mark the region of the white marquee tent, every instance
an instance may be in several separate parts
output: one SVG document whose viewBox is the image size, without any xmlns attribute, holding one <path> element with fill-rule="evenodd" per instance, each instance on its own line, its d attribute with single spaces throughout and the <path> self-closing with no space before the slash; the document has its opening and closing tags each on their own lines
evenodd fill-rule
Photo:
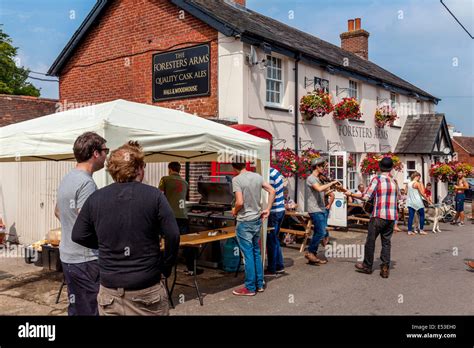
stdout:
<svg viewBox="0 0 474 348">
<path fill-rule="evenodd" d="M 270 161 L 270 142 L 198 116 L 175 110 L 122 100 L 114 101 L 61 112 L 0 128 L 0 162 L 49 161 L 73 161 L 72 145 L 79 135 L 87 131 L 95 132 L 107 139 L 107 148 L 114 149 L 130 140 L 140 141 L 146 155 L 146 162 L 163 162 L 176 161 L 187 162 L 220 161 L 228 162 L 234 156 L 242 156 L 247 159 L 256 161 L 258 172 L 268 181 Z M 97 184 L 100 188 L 111 183 L 111 177 L 102 169 L 96 177 Z M 264 224 L 263 239 L 263 246 L 266 246 L 266 224 Z M 266 201 L 267 195 L 263 194 L 263 200 Z"/>
</svg>

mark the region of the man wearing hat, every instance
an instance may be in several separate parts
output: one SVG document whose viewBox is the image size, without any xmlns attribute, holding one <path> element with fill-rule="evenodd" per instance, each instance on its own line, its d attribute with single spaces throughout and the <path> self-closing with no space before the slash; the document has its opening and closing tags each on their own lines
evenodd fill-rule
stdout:
<svg viewBox="0 0 474 348">
<path fill-rule="evenodd" d="M 397 202 L 398 200 L 398 186 L 394 179 L 389 175 L 393 167 L 393 163 L 392 159 L 388 157 L 384 157 L 379 164 L 381 174 L 372 179 L 365 193 L 357 194 L 346 192 L 347 196 L 355 198 L 362 198 L 366 200 L 374 199 L 374 207 L 369 224 L 367 238 L 365 246 L 365 254 L 363 263 L 359 263 L 355 265 L 357 271 L 362 273 L 371 274 L 373 265 L 376 238 L 380 235 L 381 237 L 382 248 L 380 257 L 381 261 L 381 270 L 380 275 L 384 278 L 388 278 L 389 276 L 391 245 L 391 239 L 393 232 L 395 223 L 398 218 Z"/>
<path fill-rule="evenodd" d="M 305 256 L 309 264 L 319 265 L 327 263 L 327 260 L 318 259 L 317 255 L 318 247 L 321 241 L 326 236 L 326 230 L 328 214 L 325 199 L 325 192 L 329 190 L 333 185 L 338 183 L 338 180 L 325 184 L 322 183 L 319 176 L 325 172 L 327 164 L 327 157 L 321 157 L 313 159 L 311 163 L 312 174 L 306 179 L 306 185 L 310 188 L 310 192 L 307 203 L 307 210 L 312 220 L 314 227 L 314 232 L 308 250 Z"/>
</svg>

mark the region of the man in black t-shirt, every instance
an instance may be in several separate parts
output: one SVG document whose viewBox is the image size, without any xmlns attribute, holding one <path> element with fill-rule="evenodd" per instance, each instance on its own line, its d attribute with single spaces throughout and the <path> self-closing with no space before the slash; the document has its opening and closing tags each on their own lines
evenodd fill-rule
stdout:
<svg viewBox="0 0 474 348">
<path fill-rule="evenodd" d="M 99 315 L 169 315 L 168 295 L 164 286 L 163 277 L 168 277 L 175 263 L 179 246 L 179 232 L 175 217 L 164 194 L 158 188 L 142 184 L 145 165 L 143 152 L 137 142 L 130 142 L 112 152 L 107 164 L 107 168 L 115 183 L 94 192 L 85 202 L 76 221 L 72 233 L 72 241 L 89 248 L 99 249 L 100 287 L 98 298 Z M 164 253 L 159 249 L 162 236 L 165 240 Z"/>
</svg>

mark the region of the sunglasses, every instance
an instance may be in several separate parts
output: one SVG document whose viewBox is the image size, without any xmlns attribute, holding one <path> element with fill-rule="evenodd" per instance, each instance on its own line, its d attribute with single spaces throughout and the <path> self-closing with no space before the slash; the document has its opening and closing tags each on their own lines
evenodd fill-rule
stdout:
<svg viewBox="0 0 474 348">
<path fill-rule="evenodd" d="M 108 155 L 110 151 L 110 149 L 108 148 L 100 148 L 102 149 L 98 149 L 96 150 L 100 152 L 105 151 L 106 155 Z"/>
</svg>

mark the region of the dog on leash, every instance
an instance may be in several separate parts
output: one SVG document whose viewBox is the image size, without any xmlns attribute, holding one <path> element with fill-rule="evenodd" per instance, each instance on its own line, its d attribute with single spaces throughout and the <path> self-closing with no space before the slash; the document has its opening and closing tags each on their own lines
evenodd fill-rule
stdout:
<svg viewBox="0 0 474 348">
<path fill-rule="evenodd" d="M 425 221 L 429 221 L 433 223 L 432 232 L 435 233 L 441 232 L 440 225 L 440 221 L 444 221 L 445 216 L 450 213 L 451 207 L 447 204 L 443 203 L 441 204 L 430 205 L 428 208 L 425 208 Z M 420 232 L 419 223 L 419 218 L 418 214 L 415 214 L 414 223 L 414 232 Z"/>
</svg>

